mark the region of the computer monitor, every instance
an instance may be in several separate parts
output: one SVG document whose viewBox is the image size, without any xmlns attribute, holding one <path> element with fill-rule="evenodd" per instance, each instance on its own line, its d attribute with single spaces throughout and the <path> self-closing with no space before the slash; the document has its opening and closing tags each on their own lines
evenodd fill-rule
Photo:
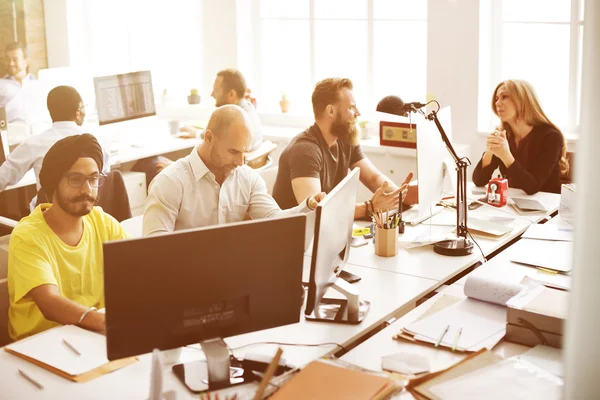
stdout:
<svg viewBox="0 0 600 400">
<path fill-rule="evenodd" d="M 350 247 L 360 169 L 355 167 L 318 205 L 316 211 L 314 240 L 305 316 L 309 320 L 356 324 L 362 321 L 369 308 L 369 302 L 360 302 L 358 290 L 349 283 L 338 278 L 348 259 Z M 345 295 L 347 299 L 324 299 L 325 292 L 331 287 Z"/>
<path fill-rule="evenodd" d="M 94 78 L 95 94 L 99 125 L 103 125 L 156 115 L 154 98 L 151 75 L 151 71 L 141 71 L 124 74 L 121 74 Z"/>
<path fill-rule="evenodd" d="M 106 312 L 107 358 L 112 360 L 150 352 L 155 348 L 165 350 L 200 342 L 208 360 L 197 374 L 199 379 L 208 379 L 209 385 L 203 390 L 229 386 L 229 351 L 221 338 L 299 322 L 304 291 L 302 287 L 302 271 L 304 255 L 305 215 L 296 215 L 291 217 L 244 222 L 189 230 L 151 237 L 104 243 L 104 277 Z M 197 371 L 199 366 L 196 362 L 193 367 Z"/>
<path fill-rule="evenodd" d="M 417 146 L 416 150 L 417 156 L 418 204 L 417 210 L 413 210 L 403 213 L 403 220 L 411 225 L 424 221 L 442 210 L 441 206 L 436 206 L 444 196 L 452 194 L 455 189 L 451 188 L 452 177 L 456 175 L 453 162 L 434 122 L 426 119 L 420 114 L 412 115 L 417 131 Z M 450 107 L 445 107 L 437 114 L 440 122 L 450 140 L 452 140 L 451 115 Z"/>
</svg>

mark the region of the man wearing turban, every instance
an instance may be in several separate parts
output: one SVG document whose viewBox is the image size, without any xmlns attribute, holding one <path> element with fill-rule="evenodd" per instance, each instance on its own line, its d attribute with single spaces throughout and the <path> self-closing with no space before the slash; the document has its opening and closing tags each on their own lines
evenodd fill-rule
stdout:
<svg viewBox="0 0 600 400">
<path fill-rule="evenodd" d="M 123 239 L 128 237 L 118 222 L 99 207 L 94 207 L 98 194 L 98 189 L 104 181 L 102 148 L 92 134 L 72 135 L 56 142 L 44 157 L 40 174 L 40 182 L 43 189 L 52 199 L 52 204 L 39 204 L 31 214 L 20 221 L 13 231 L 9 243 L 8 282 L 10 303 L 9 310 L 9 334 L 14 341 L 62 324 L 71 324 L 95 331 L 104 332 L 105 326 L 104 315 L 95 311 L 104 307 L 103 264 L 102 244 L 107 241 Z"/>
</svg>

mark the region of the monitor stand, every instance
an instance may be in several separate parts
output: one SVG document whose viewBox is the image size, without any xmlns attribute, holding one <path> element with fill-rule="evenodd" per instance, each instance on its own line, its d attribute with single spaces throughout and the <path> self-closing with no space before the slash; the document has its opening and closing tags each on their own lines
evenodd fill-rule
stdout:
<svg viewBox="0 0 600 400">
<path fill-rule="evenodd" d="M 342 279 L 338 278 L 331 287 L 346 297 L 345 299 L 339 299 L 323 298 L 318 305 L 310 315 L 306 315 L 306 320 L 349 324 L 359 324 L 365 317 L 370 307 L 370 302 L 366 301 L 360 301 L 359 296 L 359 292 L 356 287 Z"/>
<path fill-rule="evenodd" d="M 229 349 L 225 343 L 220 337 L 199 342 L 207 361 L 202 360 L 189 362 L 175 365 L 172 368 L 176 376 L 194 393 L 199 393 L 221 389 L 255 380 L 246 374 L 242 368 L 230 365 L 230 358 Z"/>
</svg>

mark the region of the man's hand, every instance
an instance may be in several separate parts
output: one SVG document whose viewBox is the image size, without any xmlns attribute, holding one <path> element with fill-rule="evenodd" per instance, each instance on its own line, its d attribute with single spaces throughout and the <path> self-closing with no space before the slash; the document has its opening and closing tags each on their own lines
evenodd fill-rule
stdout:
<svg viewBox="0 0 600 400">
<path fill-rule="evenodd" d="M 392 210 L 397 208 L 400 200 L 400 193 L 407 188 L 403 186 L 393 191 L 390 191 L 389 183 L 386 180 L 381 187 L 375 192 L 371 200 L 373 207 L 374 211 L 380 210 L 385 211 Z"/>
<path fill-rule="evenodd" d="M 321 192 L 316 195 L 309 197 L 307 203 L 308 207 L 312 210 L 316 209 L 317 205 L 323 200 L 326 195 L 325 192 Z"/>
</svg>

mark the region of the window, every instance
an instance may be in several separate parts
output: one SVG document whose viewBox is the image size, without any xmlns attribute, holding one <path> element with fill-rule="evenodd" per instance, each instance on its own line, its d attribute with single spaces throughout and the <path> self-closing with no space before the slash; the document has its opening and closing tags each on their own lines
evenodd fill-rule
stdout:
<svg viewBox="0 0 600 400">
<path fill-rule="evenodd" d="M 482 0 L 480 4 L 480 29 L 479 102 L 478 123 L 480 131 L 489 131 L 499 122 L 491 109 L 491 97 L 496 84 L 505 79 L 524 79 L 530 82 L 535 88 L 543 108 L 548 117 L 566 133 L 575 133 L 579 130 L 580 114 L 583 21 L 583 0 Z"/>
<path fill-rule="evenodd" d="M 151 70 L 156 101 L 165 87 L 172 97 L 184 99 L 191 88 L 202 86 L 202 55 L 201 2 L 194 0 L 173 0 L 166 2 L 151 2 L 144 0 L 103 0 L 86 2 L 85 15 L 87 23 L 85 35 L 89 49 L 89 65 L 94 76 L 107 75 L 143 70 Z M 77 38 L 78 34 L 71 37 Z"/>
<path fill-rule="evenodd" d="M 427 2 L 404 0 L 254 0 L 255 7 L 254 54 L 258 54 L 253 64 L 253 92 L 257 95 L 260 112 L 278 112 L 281 94 L 285 93 L 291 103 L 291 113 L 312 116 L 311 93 L 316 82 L 327 77 L 347 77 L 353 80 L 355 97 L 359 108 L 363 113 L 373 111 L 378 100 L 387 95 L 394 94 L 411 101 L 424 101 L 426 96 L 427 20 Z"/>
</svg>

